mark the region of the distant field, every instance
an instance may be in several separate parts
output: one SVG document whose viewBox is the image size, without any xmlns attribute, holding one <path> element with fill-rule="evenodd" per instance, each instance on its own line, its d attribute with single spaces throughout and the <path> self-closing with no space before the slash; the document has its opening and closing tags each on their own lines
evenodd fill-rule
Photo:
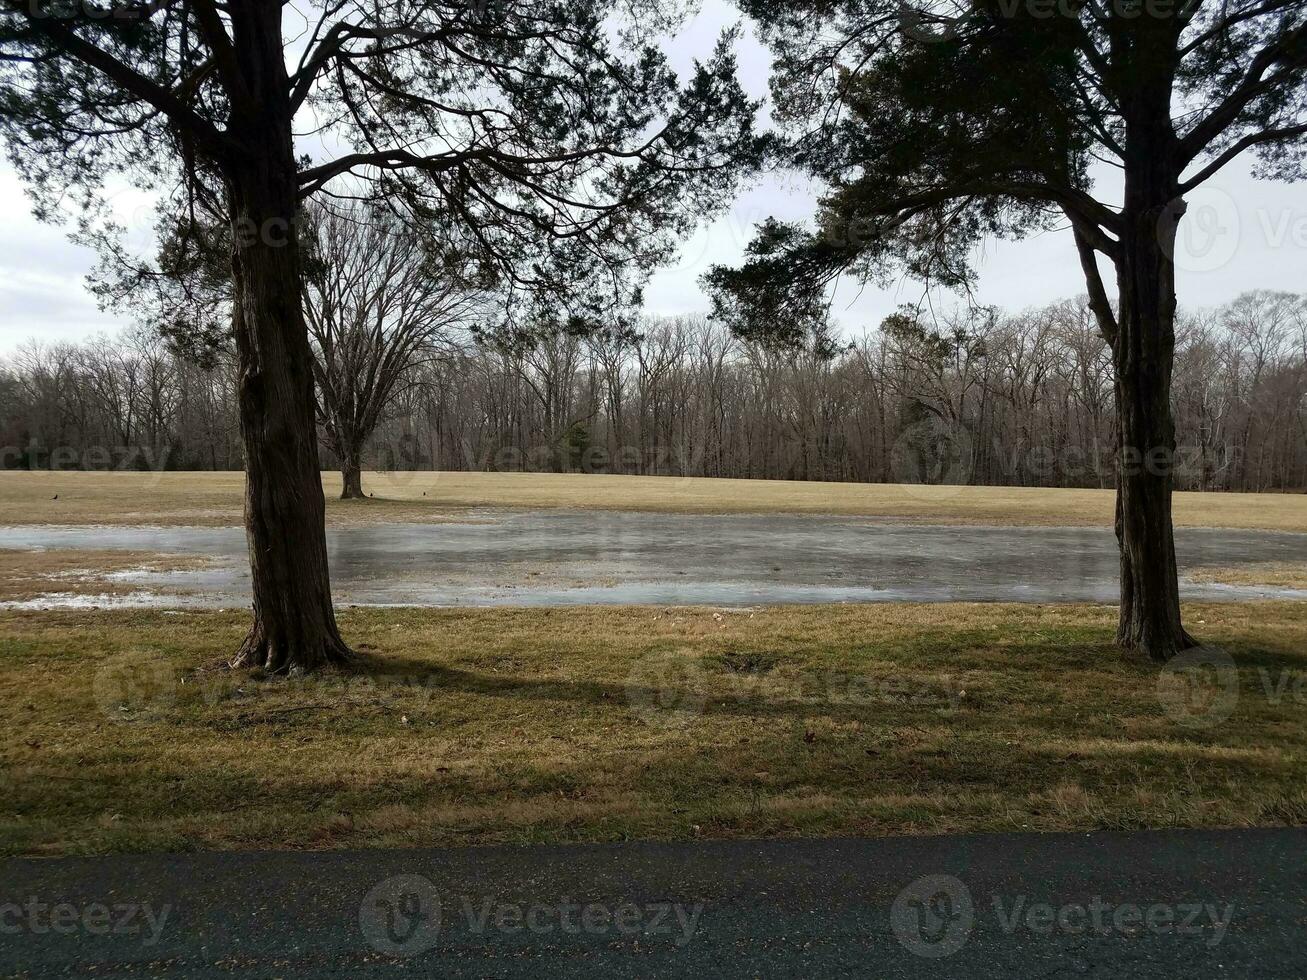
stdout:
<svg viewBox="0 0 1307 980">
<path fill-rule="evenodd" d="M 367 475 L 364 488 L 377 496 L 368 501 L 338 502 L 339 474 L 323 474 L 330 522 L 451 521 L 469 507 L 563 508 L 702 513 L 829 513 L 935 523 L 1020 525 L 1111 526 L 1114 492 L 1103 490 L 884 485 L 585 475 L 421 472 Z M 241 522 L 243 475 L 239 473 L 105 473 L 0 471 L 0 525 L 47 524 L 106 524 L 235 525 Z M 1175 502 L 1176 524 L 1187 526 L 1307 531 L 1307 494 L 1262 494 L 1180 493 Z"/>
<path fill-rule="evenodd" d="M 249 623 L 245 613 L 0 613 L 0 855 L 208 849 L 320 848 L 629 840 L 1292 825 L 1307 824 L 1307 689 L 1307 603 L 1187 604 L 1186 623 L 1233 658 L 1238 680 L 1230 700 L 1195 698 L 1196 689 L 1113 647 L 1116 612 L 1111 606 L 970 604 L 784 607 L 738 612 L 698 609 L 346 610 L 343 635 L 369 658 L 364 673 L 287 680 L 222 670 Z"/>
</svg>

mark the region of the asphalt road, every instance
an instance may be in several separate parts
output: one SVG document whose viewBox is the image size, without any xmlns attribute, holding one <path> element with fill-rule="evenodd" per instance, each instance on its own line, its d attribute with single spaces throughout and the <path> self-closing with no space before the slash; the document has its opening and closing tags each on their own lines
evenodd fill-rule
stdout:
<svg viewBox="0 0 1307 980">
<path fill-rule="evenodd" d="M 739 842 L 314 853 L 264 853 L 9 860 L 0 865 L 0 975 L 24 977 L 547 977 L 1041 977 L 1307 977 L 1307 830 L 1070 835 L 1006 835 L 874 840 Z"/>
</svg>

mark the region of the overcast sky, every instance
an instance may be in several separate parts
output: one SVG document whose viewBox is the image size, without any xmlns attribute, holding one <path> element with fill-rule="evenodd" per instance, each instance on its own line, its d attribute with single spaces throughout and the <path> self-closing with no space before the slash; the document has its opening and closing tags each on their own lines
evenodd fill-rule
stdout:
<svg viewBox="0 0 1307 980">
<path fill-rule="evenodd" d="M 1288 184 L 1253 179 L 1250 159 L 1236 162 L 1189 198 L 1189 212 L 1182 226 L 1178 282 L 1181 305 L 1192 307 L 1217 305 L 1248 289 L 1265 288 L 1307 292 L 1307 182 Z M 131 310 L 99 311 L 84 282 L 95 256 L 67 241 L 66 230 L 37 223 L 12 168 L 0 163 L 0 206 L 6 219 L 0 223 L 0 353 L 28 339 L 78 339 L 132 324 Z M 678 263 L 656 274 L 645 295 L 649 313 L 675 314 L 705 311 L 707 303 L 696 281 L 711 264 L 734 262 L 751 236 L 754 225 L 769 215 L 798 220 L 810 218 L 814 209 L 814 188 L 792 176 L 774 175 L 744 189 L 725 213 L 685 243 Z M 1039 305 L 1084 292 L 1071 234 L 1065 229 L 1016 242 L 991 241 L 976 259 L 981 275 L 977 297 L 980 302 L 1014 309 Z M 842 328 L 850 333 L 873 327 L 899 304 L 920 299 L 920 288 L 909 281 L 887 291 L 845 282 L 836 293 L 834 312 Z M 679 68 L 710 50 L 721 29 L 739 18 L 726 0 L 706 0 L 703 11 L 670 49 Z M 740 49 L 741 80 L 754 95 L 765 97 L 769 61 L 765 51 L 750 35 Z M 133 240 L 145 245 L 151 221 L 147 198 L 124 190 L 113 197 L 120 217 L 134 229 Z M 1110 193 L 1115 173 L 1106 169 L 1098 175 L 1101 193 Z"/>
</svg>

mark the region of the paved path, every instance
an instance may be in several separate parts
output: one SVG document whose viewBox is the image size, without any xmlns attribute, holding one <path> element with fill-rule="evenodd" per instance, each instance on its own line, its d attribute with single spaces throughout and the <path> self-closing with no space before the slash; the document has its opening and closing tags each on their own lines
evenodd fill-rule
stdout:
<svg viewBox="0 0 1307 980">
<path fill-rule="evenodd" d="M 356 852 L 229 854 L 9 861 L 0 865 L 0 976 L 343 977 L 942 977 L 1307 977 L 1307 830 L 1009 835 L 879 840 L 743 842 Z"/>
<path fill-rule="evenodd" d="M 1102 528 L 911 526 L 863 518 L 810 515 L 691 515 L 569 511 L 484 511 L 469 523 L 385 525 L 331 529 L 328 538 L 334 595 L 339 604 L 442 606 L 616 604 L 705 605 L 910 601 L 1117 602 L 1120 557 L 1112 531 Z M 217 563 L 199 570 L 116 572 L 115 583 L 135 586 L 132 596 L 47 596 L 30 605 L 172 605 L 248 607 L 250 590 L 246 538 L 240 528 L 132 528 L 0 527 L 0 548 L 124 549 L 207 556 Z M 1181 528 L 1175 534 L 1181 572 L 1197 566 L 1235 566 L 1265 561 L 1307 562 L 1307 533 Z M 1305 598 L 1307 593 L 1272 588 L 1181 582 L 1182 594 L 1189 599 Z"/>
</svg>

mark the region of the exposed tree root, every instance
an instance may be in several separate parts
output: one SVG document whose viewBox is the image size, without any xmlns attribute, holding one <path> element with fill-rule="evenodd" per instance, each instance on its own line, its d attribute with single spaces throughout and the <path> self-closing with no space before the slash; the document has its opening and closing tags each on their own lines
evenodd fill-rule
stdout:
<svg viewBox="0 0 1307 980">
<path fill-rule="evenodd" d="M 231 663 L 232 669 L 260 669 L 270 674 L 307 674 L 331 667 L 346 668 L 353 666 L 358 662 L 358 656 L 341 639 L 334 625 L 313 631 L 316 635 L 292 640 L 286 637 L 270 637 L 260 623 L 256 622 Z"/>
</svg>

